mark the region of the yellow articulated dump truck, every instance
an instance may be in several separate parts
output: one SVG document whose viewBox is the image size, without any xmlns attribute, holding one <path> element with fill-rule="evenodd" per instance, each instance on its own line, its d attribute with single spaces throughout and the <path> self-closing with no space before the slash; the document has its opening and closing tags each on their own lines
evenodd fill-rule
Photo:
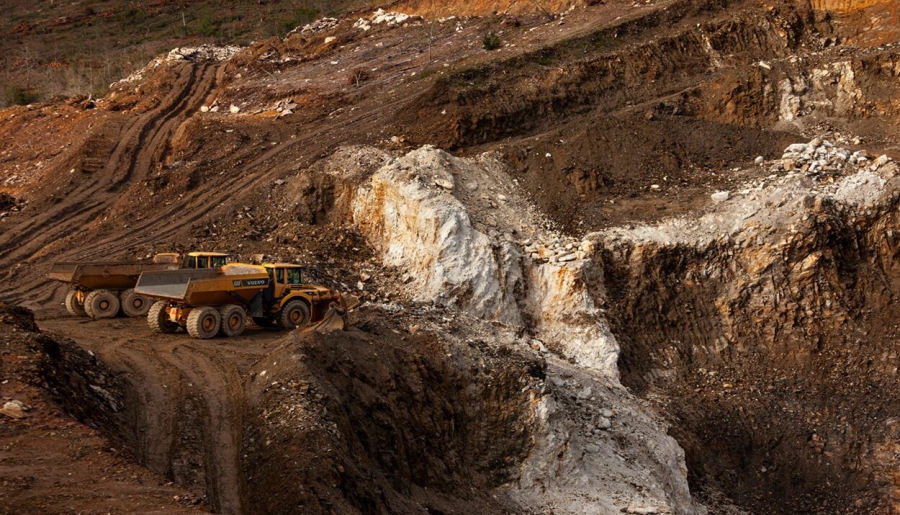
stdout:
<svg viewBox="0 0 900 515">
<path fill-rule="evenodd" d="M 304 267 L 292 264 L 277 263 L 257 265 L 232 263 L 215 270 L 189 270 L 149 271 L 142 273 L 135 288 L 137 293 L 156 300 L 147 314 L 149 327 L 159 333 L 172 333 L 183 327 L 194 338 L 208 339 L 217 335 L 234 336 L 241 334 L 246 328 L 248 316 L 259 326 L 279 325 L 283 328 L 303 328 L 345 312 L 359 304 L 358 299 L 321 286 L 304 283 Z"/>
<path fill-rule="evenodd" d="M 131 317 L 140 317 L 146 315 L 151 305 L 150 299 L 134 292 L 134 288 L 141 273 L 148 271 L 172 270 L 181 268 L 200 269 L 214 269 L 225 265 L 229 259 L 229 254 L 213 252 L 192 252 L 186 255 L 175 253 L 163 253 L 155 255 L 151 262 L 62 262 L 54 264 L 47 277 L 70 285 L 70 290 L 66 296 L 65 305 L 70 314 L 77 316 L 89 316 L 96 319 L 114 317 L 120 312 Z"/>
</svg>

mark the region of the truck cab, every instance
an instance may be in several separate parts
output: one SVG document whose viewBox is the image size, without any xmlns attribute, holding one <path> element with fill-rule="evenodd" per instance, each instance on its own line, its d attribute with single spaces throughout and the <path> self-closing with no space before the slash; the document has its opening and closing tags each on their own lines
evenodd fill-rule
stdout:
<svg viewBox="0 0 900 515">
<path fill-rule="evenodd" d="M 274 286 L 273 295 L 276 298 L 282 298 L 289 294 L 292 288 L 296 290 L 304 283 L 304 276 L 305 267 L 296 264 L 280 263 L 266 263 L 262 265 L 269 276 L 270 284 Z"/>
<path fill-rule="evenodd" d="M 212 252 L 201 252 L 197 251 L 186 254 L 172 253 L 161 253 L 154 256 L 153 261 L 155 263 L 180 264 L 182 269 L 196 269 L 219 268 L 230 262 L 231 262 L 231 255 L 226 253 Z"/>
</svg>

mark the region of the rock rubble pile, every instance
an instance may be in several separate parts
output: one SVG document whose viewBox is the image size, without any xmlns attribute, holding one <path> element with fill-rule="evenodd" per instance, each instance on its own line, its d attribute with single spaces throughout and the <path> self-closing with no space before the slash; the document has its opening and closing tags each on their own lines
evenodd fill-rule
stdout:
<svg viewBox="0 0 900 515">
<path fill-rule="evenodd" d="M 287 36 L 295 34 L 308 35 L 326 32 L 335 28 L 340 24 L 339 20 L 335 18 L 322 18 L 301 27 L 298 27 L 288 32 Z"/>
<path fill-rule="evenodd" d="M 588 240 L 568 240 L 558 237 L 548 240 L 525 240 L 521 242 L 524 253 L 537 263 L 565 263 L 590 259 L 590 256 L 594 249 L 594 244 Z"/>
<path fill-rule="evenodd" d="M 383 24 L 391 26 L 401 25 L 410 21 L 416 21 L 421 19 L 421 17 L 408 15 L 403 13 L 393 12 L 387 12 L 381 9 L 377 9 L 368 19 L 364 18 L 359 18 L 353 27 L 363 31 L 368 31 L 375 25 L 379 25 Z"/>
<path fill-rule="evenodd" d="M 782 171 L 798 173 L 826 178 L 830 176 L 852 173 L 864 168 L 874 171 L 892 160 L 884 154 L 872 161 L 865 150 L 852 151 L 848 149 L 835 146 L 831 141 L 816 138 L 807 143 L 799 143 L 788 146 L 785 150 L 780 160 L 776 160 L 771 170 L 774 174 Z"/>
<path fill-rule="evenodd" d="M 232 45 L 224 46 L 206 45 L 202 45 L 197 47 L 187 47 L 175 48 L 168 53 L 165 59 L 168 61 L 180 61 L 182 60 L 194 62 L 207 61 L 227 61 L 242 49 L 241 47 Z"/>
</svg>

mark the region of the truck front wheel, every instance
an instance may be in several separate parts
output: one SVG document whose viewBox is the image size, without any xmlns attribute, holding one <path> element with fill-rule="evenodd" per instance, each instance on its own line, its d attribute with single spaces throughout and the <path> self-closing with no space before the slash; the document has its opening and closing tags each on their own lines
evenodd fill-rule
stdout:
<svg viewBox="0 0 900 515">
<path fill-rule="evenodd" d="M 280 326 L 285 329 L 304 328 L 308 324 L 310 317 L 310 311 L 306 303 L 300 300 L 294 300 L 287 303 L 282 309 L 279 319 Z"/>
<path fill-rule="evenodd" d="M 214 307 L 205 306 L 193 309 L 188 316 L 187 323 L 187 331 L 192 337 L 200 339 L 207 339 L 212 338 L 218 333 L 221 323 L 220 313 Z"/>
<path fill-rule="evenodd" d="M 167 310 L 167 303 L 163 301 L 158 301 L 150 307 L 147 315 L 148 325 L 155 332 L 168 334 L 176 332 L 179 326 L 178 324 L 170 320 Z"/>
<path fill-rule="evenodd" d="M 70 290 L 67 294 L 65 301 L 65 306 L 68 312 L 74 316 L 82 317 L 87 316 L 82 301 L 80 301 L 78 296 L 79 292 L 75 290 Z"/>
</svg>

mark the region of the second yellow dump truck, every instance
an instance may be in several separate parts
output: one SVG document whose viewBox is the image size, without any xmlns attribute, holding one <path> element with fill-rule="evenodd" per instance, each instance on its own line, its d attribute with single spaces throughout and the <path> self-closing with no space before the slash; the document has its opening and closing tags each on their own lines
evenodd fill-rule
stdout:
<svg viewBox="0 0 900 515">
<path fill-rule="evenodd" d="M 302 328 L 324 319 L 336 310 L 345 311 L 353 308 L 359 303 L 358 299 L 321 286 L 306 283 L 303 276 L 305 268 L 298 265 L 282 263 L 256 265 L 232 263 L 215 270 L 188 270 L 150 271 L 142 273 L 134 290 L 138 293 L 156 300 L 147 314 L 150 328 L 161 333 L 172 333 L 183 327 L 192 337 L 207 339 L 217 335 L 236 336 L 244 331 L 249 317 L 260 326 L 276 325 L 286 328 Z"/>
<path fill-rule="evenodd" d="M 64 262 L 56 263 L 52 266 L 48 277 L 69 285 L 70 289 L 66 296 L 65 305 L 68 311 L 74 316 L 89 316 L 94 319 L 115 317 L 120 311 L 127 316 L 134 317 L 145 316 L 151 305 L 149 299 L 135 292 L 134 288 L 140 274 L 147 271 L 157 271 L 184 268 L 196 269 L 207 268 L 219 268 L 228 262 L 229 254 L 214 252 L 192 252 L 185 255 L 174 253 L 158 253 L 150 262 Z"/>
</svg>

